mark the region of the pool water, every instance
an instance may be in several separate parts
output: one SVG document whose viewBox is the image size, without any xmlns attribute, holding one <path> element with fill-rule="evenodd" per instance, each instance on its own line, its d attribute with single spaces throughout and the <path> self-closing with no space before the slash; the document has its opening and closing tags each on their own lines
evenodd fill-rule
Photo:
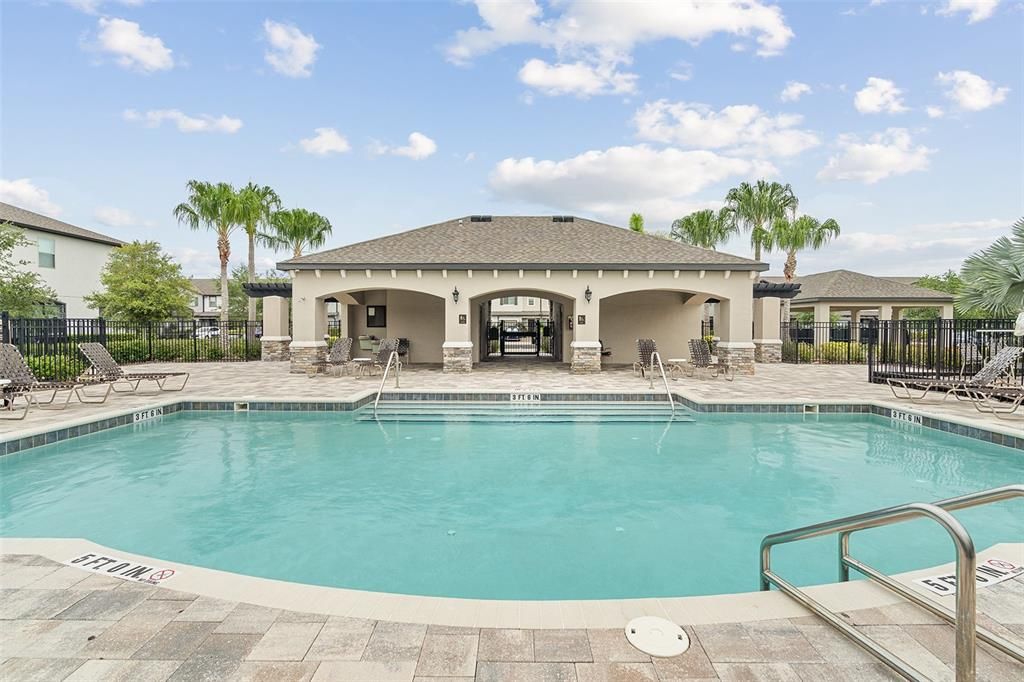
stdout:
<svg viewBox="0 0 1024 682">
<path fill-rule="evenodd" d="M 757 590 L 758 544 L 767 533 L 907 501 L 937 499 L 1024 480 L 1024 452 L 867 415 L 697 415 L 695 421 L 517 423 L 362 421 L 348 413 L 185 412 L 0 458 L 0 535 L 11 537 L 81 537 L 123 551 L 246 574 L 323 585 L 424 595 L 506 599 L 590 599 L 696 595 Z M 911 570 L 952 560 L 952 550 L 945 532 L 923 521 L 855 534 L 853 553 L 887 571 Z M 800 585 L 835 581 L 835 538 L 823 538 L 778 549 L 775 570 Z M 958 512 L 979 548 L 1003 541 L 1024 542 L 1024 500 Z"/>
</svg>

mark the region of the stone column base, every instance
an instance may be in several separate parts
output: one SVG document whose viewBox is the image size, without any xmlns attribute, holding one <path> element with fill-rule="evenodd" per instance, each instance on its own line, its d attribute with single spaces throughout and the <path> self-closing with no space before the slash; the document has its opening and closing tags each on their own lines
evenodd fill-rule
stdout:
<svg viewBox="0 0 1024 682">
<path fill-rule="evenodd" d="M 473 352 L 473 342 L 447 341 L 442 344 L 443 366 L 443 372 L 448 373 L 466 373 L 471 372 L 472 368 Z"/>
<path fill-rule="evenodd" d="M 261 361 L 286 361 L 290 360 L 290 350 L 291 336 L 278 337 L 264 336 L 260 339 L 261 345 Z"/>
<path fill-rule="evenodd" d="M 737 375 L 751 375 L 755 373 L 754 366 L 755 344 L 751 342 L 738 342 L 720 341 L 717 345 L 717 356 L 721 362 L 729 365 Z"/>
<path fill-rule="evenodd" d="M 600 342 L 592 341 L 574 341 L 570 343 L 572 351 L 571 366 L 571 372 L 577 374 L 584 374 L 597 373 L 601 371 L 601 346 Z"/>
<path fill-rule="evenodd" d="M 294 341 L 289 345 L 290 355 L 290 373 L 308 373 L 326 360 L 327 354 L 327 344 L 321 341 L 315 342 L 298 342 Z"/>
<path fill-rule="evenodd" d="M 782 360 L 782 341 L 777 339 L 754 339 L 754 361 L 764 363 L 780 363 Z"/>
</svg>

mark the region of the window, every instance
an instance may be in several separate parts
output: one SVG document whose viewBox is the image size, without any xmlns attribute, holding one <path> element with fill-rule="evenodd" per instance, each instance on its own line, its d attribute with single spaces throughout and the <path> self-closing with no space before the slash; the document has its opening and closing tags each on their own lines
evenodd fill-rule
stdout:
<svg viewBox="0 0 1024 682">
<path fill-rule="evenodd" d="M 53 239 L 43 238 L 37 239 L 38 247 L 38 263 L 40 268 L 55 268 L 55 243 Z"/>
<path fill-rule="evenodd" d="M 191 305 L 193 309 L 200 309 L 200 297 L 195 295 L 192 299 L 192 301 Z"/>
<path fill-rule="evenodd" d="M 533 306 L 535 303 L 535 299 L 533 298 L 528 298 L 527 301 L 527 305 L 529 306 Z"/>
<path fill-rule="evenodd" d="M 386 327 L 386 306 L 367 306 L 366 311 L 366 324 L 367 328 L 380 327 Z"/>
<path fill-rule="evenodd" d="M 216 312 L 220 310 L 221 306 L 221 296 L 205 296 L 206 302 L 207 311 L 212 312 Z"/>
<path fill-rule="evenodd" d="M 518 301 L 517 297 L 503 297 L 499 300 L 501 305 L 516 305 Z"/>
</svg>

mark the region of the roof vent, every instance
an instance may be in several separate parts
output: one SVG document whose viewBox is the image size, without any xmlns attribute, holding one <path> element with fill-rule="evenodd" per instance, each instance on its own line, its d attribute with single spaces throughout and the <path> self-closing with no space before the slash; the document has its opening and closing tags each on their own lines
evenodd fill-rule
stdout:
<svg viewBox="0 0 1024 682">
<path fill-rule="evenodd" d="M 557 216 L 552 216 L 552 222 L 558 222 L 567 223 L 574 222 L 574 217 L 570 215 Z"/>
<path fill-rule="evenodd" d="M 469 217 L 471 222 L 492 222 L 492 215 L 473 215 Z"/>
</svg>

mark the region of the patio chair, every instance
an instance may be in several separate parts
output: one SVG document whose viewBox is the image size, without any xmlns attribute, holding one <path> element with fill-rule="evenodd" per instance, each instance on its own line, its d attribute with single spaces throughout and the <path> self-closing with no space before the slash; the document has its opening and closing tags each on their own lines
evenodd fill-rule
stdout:
<svg viewBox="0 0 1024 682">
<path fill-rule="evenodd" d="M 16 346 L 3 343 L 0 347 L 0 396 L 3 402 L 2 408 L 9 414 L 4 419 L 24 419 L 33 404 L 42 409 L 64 409 L 68 404 L 73 394 L 84 404 L 105 402 L 111 390 L 111 384 L 98 381 L 93 382 L 73 381 L 39 381 Z M 82 391 L 86 385 L 102 383 L 106 386 L 102 396 L 89 396 Z M 15 404 L 18 397 L 25 402 L 23 410 L 18 415 Z M 62 392 L 67 392 L 63 401 L 57 401 L 57 395 Z M 37 393 L 49 394 L 48 399 L 40 399 Z"/>
<path fill-rule="evenodd" d="M 347 373 L 350 369 L 352 365 L 352 353 L 353 339 L 349 337 L 340 337 L 332 345 L 326 358 L 316 365 L 324 371 L 332 370 L 337 370 L 339 374 L 343 372 Z"/>
<path fill-rule="evenodd" d="M 399 339 L 393 338 L 385 338 L 380 341 L 379 348 L 374 356 L 372 366 L 373 370 L 383 372 L 387 366 L 392 352 L 399 350 Z M 400 357 L 396 357 L 394 366 L 400 372 L 403 364 Z"/>
<path fill-rule="evenodd" d="M 943 379 L 916 377 L 888 377 L 886 382 L 895 397 L 899 399 L 909 399 L 916 402 L 924 401 L 932 389 L 944 391 L 941 402 L 951 395 L 970 397 L 969 391 L 995 387 L 1008 373 L 1012 372 L 1015 364 L 1024 353 L 1024 347 L 1006 346 L 1001 349 L 975 374 L 969 378 L 960 377 Z M 919 395 L 914 395 L 913 391 L 920 391 Z"/>
<path fill-rule="evenodd" d="M 1005 419 L 1015 414 L 1024 402 L 1024 386 L 990 386 L 988 387 L 966 387 L 965 391 L 968 398 L 979 412 L 991 414 L 998 418 Z"/>
<path fill-rule="evenodd" d="M 158 391 L 175 392 L 184 389 L 189 379 L 189 372 L 125 372 L 101 343 L 96 342 L 78 343 L 79 349 L 89 362 L 94 375 L 103 381 L 110 383 L 113 390 L 118 393 L 137 392 L 140 385 L 144 380 L 157 385 Z M 181 384 L 175 388 L 166 388 L 167 379 L 184 377 Z M 118 388 L 119 384 L 127 388 Z"/>
<path fill-rule="evenodd" d="M 719 374 L 731 382 L 734 378 L 734 373 L 728 365 L 717 362 L 717 358 L 712 355 L 707 341 L 703 338 L 689 339 L 690 361 L 691 375 L 698 370 L 702 371 L 713 378 L 717 378 Z"/>
<path fill-rule="evenodd" d="M 641 377 L 646 377 L 646 373 L 651 370 L 652 360 L 652 356 L 657 350 L 657 345 L 654 339 L 645 338 L 636 340 L 638 355 L 638 359 L 633 364 L 633 370 L 634 374 L 639 373 Z"/>
</svg>

